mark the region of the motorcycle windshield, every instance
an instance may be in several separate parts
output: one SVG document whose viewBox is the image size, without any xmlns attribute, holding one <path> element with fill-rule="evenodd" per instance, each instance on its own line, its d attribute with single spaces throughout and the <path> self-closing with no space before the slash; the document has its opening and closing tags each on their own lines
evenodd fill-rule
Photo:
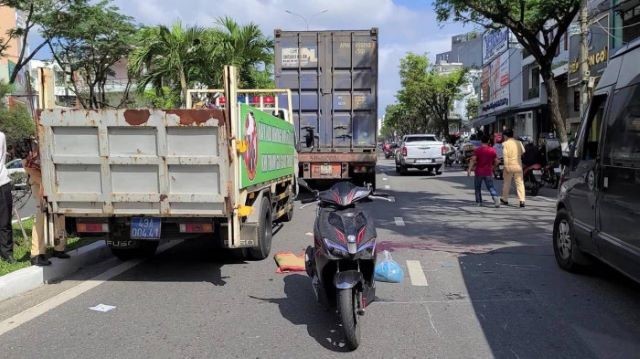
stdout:
<svg viewBox="0 0 640 359">
<path fill-rule="evenodd" d="M 371 190 L 367 188 L 356 186 L 349 182 L 339 182 L 334 185 L 328 190 L 320 192 L 319 199 L 323 202 L 332 204 L 343 207 L 349 206 L 356 202 L 370 196 Z"/>
</svg>

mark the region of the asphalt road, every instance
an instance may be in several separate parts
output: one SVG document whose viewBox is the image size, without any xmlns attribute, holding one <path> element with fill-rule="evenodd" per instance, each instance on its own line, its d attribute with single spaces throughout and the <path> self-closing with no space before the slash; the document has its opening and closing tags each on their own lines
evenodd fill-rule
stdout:
<svg viewBox="0 0 640 359">
<path fill-rule="evenodd" d="M 418 173 L 400 177 L 394 173 L 391 161 L 382 160 L 379 167 L 378 188 L 396 197 L 396 203 L 374 202 L 366 205 L 377 220 L 380 247 L 391 251 L 394 259 L 405 268 L 405 281 L 400 284 L 378 283 L 378 300 L 369 307 L 363 323 L 363 345 L 355 352 L 346 354 L 336 316 L 316 305 L 306 274 L 276 275 L 274 261 L 244 262 L 207 248 L 202 242 L 181 243 L 103 283 L 83 281 L 107 269 L 124 265 L 115 259 L 88 269 L 64 282 L 43 287 L 24 296 L 0 303 L 0 323 L 15 314 L 42 310 L 43 314 L 0 336 L 0 358 L 327 358 L 337 357 L 410 358 L 633 358 L 640 352 L 640 286 L 601 265 L 583 276 L 562 272 L 555 263 L 550 240 L 554 209 L 552 197 L 528 199 L 526 209 L 512 207 L 492 208 L 485 194 L 486 207 L 475 208 L 470 178 L 457 169 L 436 177 Z M 310 242 L 314 208 L 297 209 L 294 221 L 281 227 L 274 239 L 274 251 L 302 251 Z M 66 301 L 50 311 L 33 306 L 66 290 Z M 415 274 L 410 277 L 406 261 L 418 261 L 426 283 Z M 117 307 L 105 314 L 87 309 L 100 303 Z M 84 292 L 76 289 L 89 283 Z"/>
</svg>

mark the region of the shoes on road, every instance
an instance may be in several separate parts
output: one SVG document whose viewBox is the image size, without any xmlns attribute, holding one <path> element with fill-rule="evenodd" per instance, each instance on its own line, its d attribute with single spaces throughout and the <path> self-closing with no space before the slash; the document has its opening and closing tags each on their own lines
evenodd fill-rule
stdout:
<svg viewBox="0 0 640 359">
<path fill-rule="evenodd" d="M 500 199 L 497 197 L 495 197 L 494 200 L 495 208 L 500 208 Z"/>
<path fill-rule="evenodd" d="M 43 266 L 47 266 L 51 265 L 51 262 L 47 259 L 45 255 L 41 254 L 31 258 L 31 264 L 33 265 L 42 267 Z"/>
<path fill-rule="evenodd" d="M 16 263 L 16 260 L 12 257 L 1 257 L 0 259 L 10 264 L 12 264 Z"/>
<path fill-rule="evenodd" d="M 64 259 L 68 259 L 71 257 L 63 251 L 55 251 L 54 249 L 52 256 L 57 258 Z"/>
<path fill-rule="evenodd" d="M 509 204 L 508 201 L 504 200 L 501 198 L 500 199 L 500 203 L 503 205 L 507 205 Z"/>
<path fill-rule="evenodd" d="M 525 202 L 520 202 L 519 207 L 521 208 L 525 208 Z"/>
</svg>

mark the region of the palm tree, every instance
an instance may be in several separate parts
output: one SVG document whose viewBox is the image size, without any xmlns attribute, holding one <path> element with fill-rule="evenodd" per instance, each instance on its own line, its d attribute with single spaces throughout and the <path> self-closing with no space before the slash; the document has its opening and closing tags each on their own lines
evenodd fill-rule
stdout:
<svg viewBox="0 0 640 359">
<path fill-rule="evenodd" d="M 265 36 L 257 25 L 252 22 L 246 25 L 239 25 L 236 21 L 229 17 L 218 18 L 216 23 L 218 27 L 212 31 L 213 35 L 219 43 L 220 49 L 218 63 L 234 65 L 239 68 L 240 86 L 246 88 L 264 87 L 272 84 L 270 73 L 271 67 L 274 61 L 273 48 L 273 40 Z"/>
<path fill-rule="evenodd" d="M 199 27 L 190 27 L 184 28 L 179 20 L 169 28 L 162 25 L 141 29 L 137 35 L 136 46 L 129 59 L 129 65 L 132 72 L 138 76 L 137 90 L 141 95 L 150 84 L 159 94 L 163 92 L 163 87 L 168 86 L 175 91 L 180 91 L 182 102 L 186 98 L 189 85 L 207 78 L 206 72 L 207 68 L 211 68 L 213 64 L 207 63 L 216 52 L 216 46 L 211 42 L 211 38 L 206 29 Z"/>
</svg>

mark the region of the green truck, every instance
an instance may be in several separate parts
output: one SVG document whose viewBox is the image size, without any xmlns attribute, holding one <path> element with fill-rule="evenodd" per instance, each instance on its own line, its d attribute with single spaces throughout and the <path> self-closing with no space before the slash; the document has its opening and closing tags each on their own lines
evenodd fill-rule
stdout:
<svg viewBox="0 0 640 359">
<path fill-rule="evenodd" d="M 247 258 L 261 260 L 270 254 L 273 222 L 292 220 L 296 184 L 295 179 L 297 164 L 290 100 L 283 104 L 237 103 L 238 95 L 258 94 L 251 98 L 264 98 L 268 92 L 261 90 L 236 90 L 235 69 L 228 66 L 225 70 L 225 90 L 219 90 L 227 100 L 224 105 L 200 109 L 159 110 L 143 109 L 87 111 L 83 110 L 44 110 L 39 117 L 38 130 L 48 223 L 54 224 L 53 216 L 64 216 L 67 230 L 83 235 L 105 235 L 107 244 L 117 257 L 128 258 L 153 254 L 161 240 L 201 237 L 219 242 L 222 247 L 241 250 Z M 289 90 L 268 90 L 281 96 L 290 97 Z M 58 233 L 64 228 L 52 228 L 49 233 Z"/>
</svg>

